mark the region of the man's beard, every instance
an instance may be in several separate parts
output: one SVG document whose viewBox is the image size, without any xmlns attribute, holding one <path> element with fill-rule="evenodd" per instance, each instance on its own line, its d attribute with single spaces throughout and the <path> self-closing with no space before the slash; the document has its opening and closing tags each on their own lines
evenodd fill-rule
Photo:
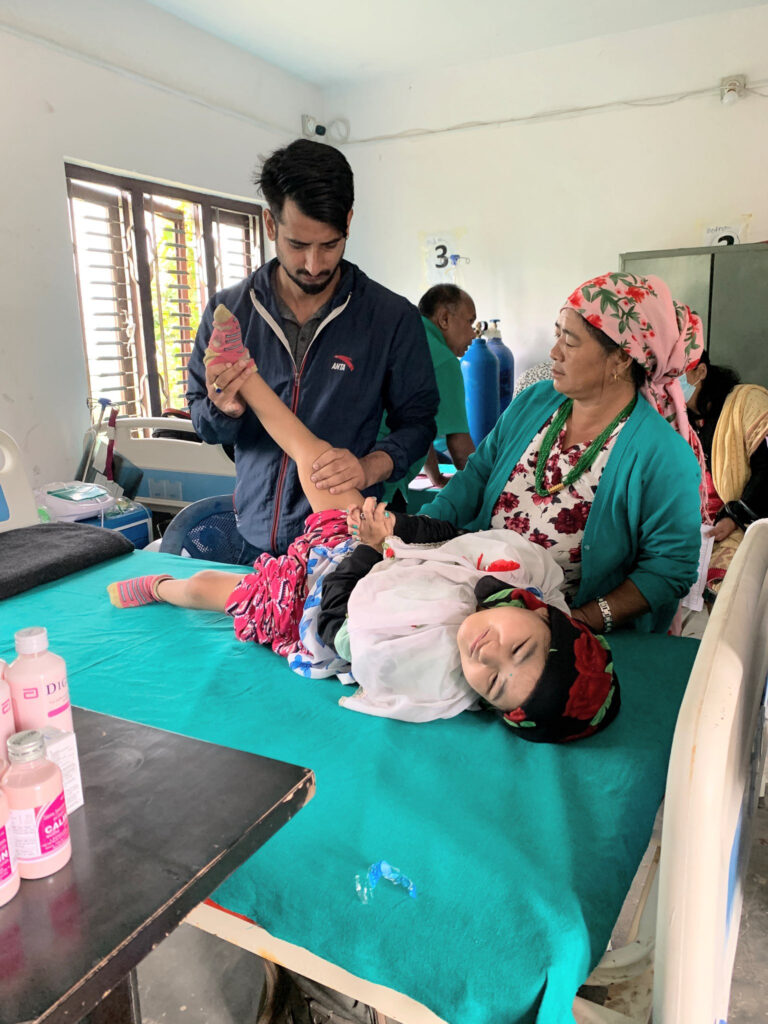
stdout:
<svg viewBox="0 0 768 1024">
<path fill-rule="evenodd" d="M 327 288 L 329 283 L 336 273 L 338 266 L 324 277 L 321 281 L 314 283 L 310 283 L 298 275 L 292 274 L 283 264 L 283 269 L 287 276 L 307 295 L 316 295 L 321 293 Z"/>
<path fill-rule="evenodd" d="M 300 275 L 292 272 L 287 268 L 281 257 L 280 247 L 276 246 L 276 254 L 278 262 L 289 279 L 301 289 L 306 295 L 316 295 L 322 293 L 328 286 L 330 281 L 336 276 L 343 258 L 345 246 L 335 267 L 326 274 L 321 281 L 314 282 L 310 282 Z"/>
</svg>

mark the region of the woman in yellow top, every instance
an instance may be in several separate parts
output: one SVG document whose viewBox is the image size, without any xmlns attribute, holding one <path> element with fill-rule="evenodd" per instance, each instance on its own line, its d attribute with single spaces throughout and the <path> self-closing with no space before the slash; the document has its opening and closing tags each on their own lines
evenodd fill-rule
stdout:
<svg viewBox="0 0 768 1024">
<path fill-rule="evenodd" d="M 758 385 L 740 383 L 738 375 L 728 368 L 711 364 L 706 351 L 697 366 L 689 370 L 682 379 L 691 421 L 701 440 L 708 467 L 709 514 L 715 522 L 711 532 L 715 541 L 708 572 L 706 597 L 714 600 L 735 552 L 751 522 L 768 515 L 768 390 Z"/>
</svg>

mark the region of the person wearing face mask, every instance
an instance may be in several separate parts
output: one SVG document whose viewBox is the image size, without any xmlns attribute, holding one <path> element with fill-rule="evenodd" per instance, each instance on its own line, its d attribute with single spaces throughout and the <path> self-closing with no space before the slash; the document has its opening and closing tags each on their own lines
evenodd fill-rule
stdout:
<svg viewBox="0 0 768 1024">
<path fill-rule="evenodd" d="M 515 399 L 466 465 L 422 512 L 468 530 L 500 528 L 514 531 L 546 549 L 565 572 L 565 594 L 574 609 L 573 615 L 599 633 L 621 626 L 666 633 L 681 600 L 697 577 L 703 504 L 706 499 L 700 443 L 689 422 L 678 377 L 698 360 L 702 347 L 701 319 L 685 305 L 675 301 L 660 278 L 610 272 L 586 282 L 573 292 L 559 310 L 551 353 L 553 381 L 533 385 Z"/>
<path fill-rule="evenodd" d="M 707 465 L 708 511 L 714 524 L 710 532 L 715 541 L 708 570 L 705 597 L 711 602 L 716 597 L 734 554 L 744 536 L 745 529 L 757 519 L 768 517 L 768 390 L 758 385 L 742 384 L 737 374 L 729 368 L 710 363 L 708 353 L 704 352 L 698 364 L 687 371 L 680 381 L 687 405 L 690 420 L 700 439 Z"/>
</svg>

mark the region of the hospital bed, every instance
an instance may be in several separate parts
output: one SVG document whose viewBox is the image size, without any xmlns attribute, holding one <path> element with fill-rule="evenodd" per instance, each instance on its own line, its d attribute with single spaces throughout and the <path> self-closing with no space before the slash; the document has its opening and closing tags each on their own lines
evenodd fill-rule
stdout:
<svg viewBox="0 0 768 1024">
<path fill-rule="evenodd" d="M 652 966 L 653 1021 L 657 1024 L 689 1024 L 726 1021 L 743 895 L 743 880 L 751 846 L 754 815 L 761 790 L 766 754 L 766 686 L 768 663 L 768 519 L 751 525 L 732 563 L 702 639 L 678 717 L 670 759 L 663 811 L 660 856 L 654 855 L 635 941 L 624 949 L 607 953 L 589 981 L 626 988 L 632 1016 L 603 1014 L 576 1001 L 575 1012 L 579 1022 L 649 1021 L 642 988 L 634 983 Z"/>
<path fill-rule="evenodd" d="M 584 984 L 608 989 L 605 1007 L 576 997 L 572 1013 L 579 1024 L 644 1024 L 652 1019 L 658 1024 L 702 1024 L 727 1020 L 730 988 L 742 905 L 742 882 L 748 859 L 765 757 L 766 732 L 766 681 L 768 669 L 768 519 L 752 526 L 734 561 L 698 651 L 681 706 L 673 740 L 663 807 L 663 829 L 654 833 L 633 891 L 635 912 L 624 947 L 608 950 Z M 403 1024 L 440 1024 L 434 1013 L 397 993 L 373 985 L 302 949 L 279 940 L 254 923 L 208 901 L 194 910 L 187 920 L 198 927 L 377 1008 Z"/>
<path fill-rule="evenodd" d="M 118 417 L 115 423 L 115 449 L 143 471 L 143 477 L 135 498 L 154 510 L 175 512 L 191 502 L 216 495 L 233 494 L 235 482 L 235 465 L 220 445 L 202 444 L 191 439 L 195 432 L 190 420 L 159 417 Z M 157 430 L 172 431 L 190 435 L 190 441 L 173 438 L 151 436 L 151 432 Z"/>
<path fill-rule="evenodd" d="M 652 957 L 650 910 L 658 904 L 655 968 L 655 1020 L 664 1024 L 692 1024 L 724 1018 L 740 905 L 740 879 L 756 795 L 766 666 L 765 614 L 768 522 L 752 526 L 729 574 L 699 652 L 695 641 L 659 636 L 614 635 L 614 654 L 622 688 L 622 712 L 608 730 L 584 742 L 558 747 L 521 742 L 483 714 L 466 713 L 450 721 L 413 725 L 362 716 L 338 706 L 341 683 L 300 678 L 268 650 L 235 642 L 226 616 L 157 606 L 131 611 L 114 610 L 105 599 L 106 583 L 148 571 L 189 575 L 207 564 L 161 553 L 136 552 L 26 592 L 0 604 L 0 657 L 11 658 L 14 630 L 37 623 L 47 626 L 52 647 L 67 660 L 73 702 L 92 709 L 308 766 L 317 774 L 316 800 L 194 912 L 192 922 L 364 1001 L 403 1024 L 551 1024 L 648 1019 L 636 1006 L 623 1014 L 573 997 L 593 970 L 592 981 L 641 977 Z M 646 889 L 636 938 L 627 949 L 603 953 L 652 831 L 667 779 L 659 880 Z M 416 898 L 380 883 L 372 903 L 358 900 L 355 881 L 381 857 L 400 867 L 416 883 Z"/>
</svg>

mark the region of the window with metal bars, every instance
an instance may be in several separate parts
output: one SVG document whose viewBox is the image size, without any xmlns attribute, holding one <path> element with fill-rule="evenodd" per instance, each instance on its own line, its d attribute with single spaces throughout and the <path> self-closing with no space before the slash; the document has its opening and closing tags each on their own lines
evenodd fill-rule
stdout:
<svg viewBox="0 0 768 1024">
<path fill-rule="evenodd" d="M 105 396 L 127 416 L 159 416 L 166 408 L 185 409 L 187 364 L 199 320 L 210 295 L 241 280 L 265 261 L 260 206 L 68 164 L 66 168 L 75 269 L 91 401 Z"/>
</svg>

